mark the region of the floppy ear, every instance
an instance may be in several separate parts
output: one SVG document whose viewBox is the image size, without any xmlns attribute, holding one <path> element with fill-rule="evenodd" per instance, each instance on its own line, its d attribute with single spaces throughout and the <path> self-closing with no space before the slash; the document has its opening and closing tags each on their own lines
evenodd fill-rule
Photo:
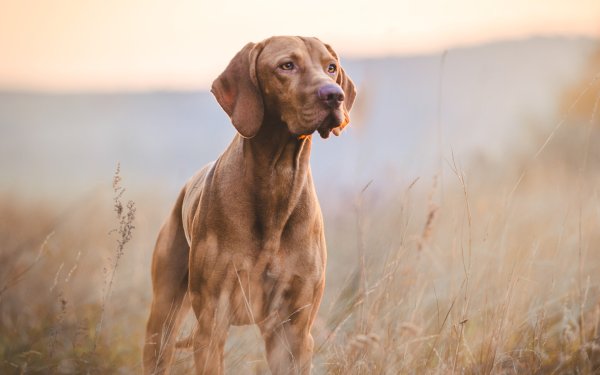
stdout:
<svg viewBox="0 0 600 375">
<path fill-rule="evenodd" d="M 335 82 L 341 87 L 344 92 L 344 115 L 345 119 L 340 127 L 343 129 L 350 121 L 349 112 L 353 105 L 354 101 L 356 97 L 356 89 L 354 83 L 346 73 L 344 69 L 340 65 L 338 76 Z M 339 63 L 339 58 L 337 54 L 329 44 L 324 44 L 327 49 L 335 58 Z"/>
<path fill-rule="evenodd" d="M 258 55 L 262 49 L 262 45 L 256 45 L 253 43 L 248 43 L 233 58 L 223 73 L 213 82 L 211 90 L 216 99 L 223 109 L 229 116 L 237 131 L 245 138 L 252 138 L 257 134 L 263 121 L 264 109 L 262 97 L 256 76 L 256 62 Z"/>
<path fill-rule="evenodd" d="M 347 112 L 351 110 L 353 104 L 356 97 L 356 89 L 354 83 L 346 73 L 344 69 L 340 67 L 338 77 L 335 82 L 338 83 L 344 92 L 344 105 Z"/>
</svg>

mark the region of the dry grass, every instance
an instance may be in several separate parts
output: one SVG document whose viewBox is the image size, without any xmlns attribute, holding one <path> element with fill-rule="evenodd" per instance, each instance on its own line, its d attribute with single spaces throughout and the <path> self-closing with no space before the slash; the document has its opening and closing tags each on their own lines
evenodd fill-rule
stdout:
<svg viewBox="0 0 600 375">
<path fill-rule="evenodd" d="M 315 374 L 382 374 L 415 373 L 445 374 L 598 373 L 600 366 L 600 132 L 596 106 L 585 120 L 569 121 L 553 130 L 548 141 L 548 130 L 532 131 L 532 147 L 520 150 L 498 162 L 471 162 L 463 165 L 451 155 L 443 171 L 433 178 L 425 177 L 381 193 L 378 181 L 356 194 L 356 205 L 336 212 L 325 211 L 329 245 L 328 285 L 314 333 L 316 339 Z M 37 373 L 139 373 L 144 324 L 149 304 L 149 258 L 158 227 L 172 199 L 158 196 L 136 199 L 137 205 L 121 203 L 122 189 L 116 186 L 116 220 L 107 194 L 96 193 L 60 212 L 47 202 L 22 202 L 11 196 L 0 201 L 0 374 Z M 267 373 L 262 345 L 254 328 L 232 328 L 227 346 L 226 365 L 229 373 Z M 180 352 L 174 371 L 183 374 L 192 366 L 189 352 Z"/>
<path fill-rule="evenodd" d="M 0 285 L 0 373 L 116 373 L 123 369 L 127 374 L 135 369 L 138 361 L 131 361 L 138 356 L 139 336 L 143 329 L 137 326 L 143 315 L 143 310 L 140 306 L 141 299 L 123 295 L 123 290 L 137 294 L 133 287 L 142 285 L 139 281 L 123 280 L 123 287 L 111 296 L 112 286 L 119 261 L 124 255 L 125 245 L 131 238 L 135 216 L 135 205 L 130 201 L 124 208 L 121 199 L 124 191 L 116 184 L 114 199 L 114 212 L 110 212 L 110 199 L 102 194 L 94 194 L 59 212 L 47 202 L 22 202 L 13 197 L 5 197 L 0 204 L 2 223 L 0 231 L 1 252 Z M 120 178 L 117 171 L 115 182 Z"/>
</svg>

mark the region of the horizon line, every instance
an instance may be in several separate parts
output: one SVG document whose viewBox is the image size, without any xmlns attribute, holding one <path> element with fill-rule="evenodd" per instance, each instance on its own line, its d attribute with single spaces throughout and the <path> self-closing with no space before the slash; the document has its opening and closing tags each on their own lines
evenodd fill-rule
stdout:
<svg viewBox="0 0 600 375">
<path fill-rule="evenodd" d="M 151 83 L 146 86 L 130 83 L 120 87 L 112 87 L 93 84 L 84 84 L 79 87 L 44 87 L 44 85 L 28 84 L 7 84 L 0 82 L 0 95 L 80 96 L 85 95 L 114 95 L 118 94 L 127 95 L 146 94 L 150 95 L 165 94 L 177 94 L 210 93 L 210 85 L 195 84 L 189 85 L 174 83 L 169 84 Z M 561 40 L 586 41 L 591 43 L 595 41 L 600 44 L 600 35 L 576 34 L 539 33 L 534 35 L 519 37 L 499 38 L 481 42 L 459 43 L 447 48 L 428 51 L 419 51 L 402 53 L 364 54 L 344 54 L 343 61 L 366 61 L 396 59 L 405 59 L 431 57 L 453 51 L 457 51 L 482 48 L 497 45 L 515 43 L 524 43 L 539 40 Z"/>
</svg>

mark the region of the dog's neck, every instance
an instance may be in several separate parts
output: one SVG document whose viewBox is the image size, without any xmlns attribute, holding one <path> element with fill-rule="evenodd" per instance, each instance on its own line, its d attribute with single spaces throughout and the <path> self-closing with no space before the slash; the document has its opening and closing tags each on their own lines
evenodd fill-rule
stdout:
<svg viewBox="0 0 600 375">
<path fill-rule="evenodd" d="M 293 213 L 302 203 L 302 199 L 307 196 L 307 190 L 314 189 L 309 165 L 312 136 L 299 137 L 291 134 L 284 123 L 267 123 L 262 126 L 258 134 L 250 139 L 244 138 L 238 134 L 231 145 L 235 148 L 236 162 L 242 163 L 241 176 L 246 182 L 245 186 L 252 187 L 243 193 L 252 206 L 257 223 L 257 232 L 262 232 L 267 237 L 278 236 Z"/>
<path fill-rule="evenodd" d="M 245 156 L 249 158 L 258 168 L 255 172 L 260 175 L 262 173 L 273 176 L 273 171 L 287 171 L 296 174 L 306 174 L 309 170 L 309 165 L 312 136 L 299 136 L 291 134 L 284 123 L 269 122 L 265 122 L 256 136 L 250 139 L 243 139 L 244 149 Z"/>
</svg>

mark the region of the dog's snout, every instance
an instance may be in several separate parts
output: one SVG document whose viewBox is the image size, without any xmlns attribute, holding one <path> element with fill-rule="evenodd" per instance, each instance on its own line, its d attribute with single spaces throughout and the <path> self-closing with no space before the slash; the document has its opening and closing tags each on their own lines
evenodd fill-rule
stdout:
<svg viewBox="0 0 600 375">
<path fill-rule="evenodd" d="M 344 93 L 342 89 L 336 84 L 327 84 L 317 89 L 317 95 L 319 99 L 323 101 L 329 106 L 333 108 L 339 106 L 343 102 L 344 98 Z"/>
</svg>

